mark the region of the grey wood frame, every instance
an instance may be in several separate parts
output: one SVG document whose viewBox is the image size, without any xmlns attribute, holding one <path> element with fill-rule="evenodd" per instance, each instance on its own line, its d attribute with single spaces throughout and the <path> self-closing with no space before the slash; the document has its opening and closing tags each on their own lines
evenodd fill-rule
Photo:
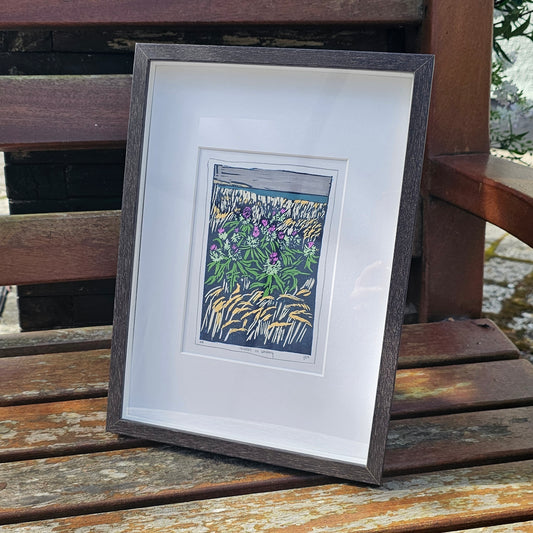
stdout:
<svg viewBox="0 0 533 533">
<path fill-rule="evenodd" d="M 398 352 L 410 264 L 416 208 L 418 203 L 434 58 L 430 55 L 318 50 L 179 45 L 140 44 L 136 45 L 128 134 L 115 307 L 110 374 L 107 429 L 113 432 L 226 455 L 315 472 L 327 475 L 374 484 L 380 484 L 394 386 Z M 403 181 L 384 336 L 368 459 L 364 466 L 328 459 L 297 454 L 293 452 L 209 437 L 123 419 L 124 386 L 135 245 L 139 188 L 150 63 L 161 60 L 170 61 L 271 65 L 409 72 L 415 75 Z"/>
</svg>

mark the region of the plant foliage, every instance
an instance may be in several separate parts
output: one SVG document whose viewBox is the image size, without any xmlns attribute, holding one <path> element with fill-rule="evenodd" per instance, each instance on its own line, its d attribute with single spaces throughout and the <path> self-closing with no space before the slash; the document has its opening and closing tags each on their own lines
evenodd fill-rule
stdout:
<svg viewBox="0 0 533 533">
<path fill-rule="evenodd" d="M 515 59 L 512 54 L 505 51 L 502 44 L 518 37 L 523 37 L 533 41 L 533 26 L 531 20 L 533 13 L 533 2 L 529 0 L 494 0 L 495 16 L 493 31 L 493 41 L 494 59 L 492 69 L 492 103 L 490 119 L 491 123 L 491 144 L 493 148 L 502 149 L 509 153 L 509 159 L 521 160 L 524 155 L 533 151 L 533 142 L 527 138 L 529 131 L 519 131 L 517 125 L 517 118 L 522 117 L 533 119 L 533 105 L 509 78 L 506 72 L 507 67 L 514 63 Z"/>
<path fill-rule="evenodd" d="M 533 9 L 530 0 L 494 0 L 494 8 L 498 16 L 493 27 L 493 48 L 499 59 L 511 60 L 501 46 L 501 41 L 508 41 L 513 38 L 521 36 L 529 39 L 533 41 L 533 27 L 531 23 L 531 17 L 533 13 Z"/>
</svg>

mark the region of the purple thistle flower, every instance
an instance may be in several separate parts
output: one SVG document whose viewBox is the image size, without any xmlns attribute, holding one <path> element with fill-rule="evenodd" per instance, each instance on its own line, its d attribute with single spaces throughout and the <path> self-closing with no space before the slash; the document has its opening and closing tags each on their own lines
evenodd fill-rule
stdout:
<svg viewBox="0 0 533 533">
<path fill-rule="evenodd" d="M 283 240 L 285 238 L 285 234 L 281 231 L 279 232 L 278 233 L 278 239 Z"/>
<path fill-rule="evenodd" d="M 235 245 L 237 244 L 233 244 L 232 246 L 232 250 L 236 252 L 237 250 L 238 252 L 238 247 Z"/>
<path fill-rule="evenodd" d="M 252 211 L 251 207 L 248 206 L 243 209 L 242 215 L 245 219 L 249 219 L 251 217 Z"/>
<path fill-rule="evenodd" d="M 287 210 L 284 208 L 283 208 L 280 210 L 281 214 L 284 214 Z"/>
<path fill-rule="evenodd" d="M 254 226 L 252 233 L 253 238 L 254 237 L 258 237 L 260 233 L 258 226 Z"/>
<path fill-rule="evenodd" d="M 313 247 L 314 243 L 314 241 L 309 241 L 307 244 L 308 247 L 311 248 Z"/>
<path fill-rule="evenodd" d="M 238 233 L 239 231 L 239 227 L 236 227 L 234 230 L 235 233 Z"/>
<path fill-rule="evenodd" d="M 217 230 L 219 234 L 225 233 L 225 228 L 220 228 Z"/>
<path fill-rule="evenodd" d="M 276 229 L 275 225 L 273 225 L 269 227 L 268 232 L 269 233 L 273 233 Z"/>
<path fill-rule="evenodd" d="M 217 245 L 215 244 L 213 244 L 210 246 L 210 250 L 213 251 L 217 249 Z"/>
<path fill-rule="evenodd" d="M 262 219 L 261 222 L 261 223 L 265 228 L 268 224 L 268 221 L 266 219 Z"/>
<path fill-rule="evenodd" d="M 272 252 L 269 256 L 270 262 L 272 265 L 276 264 L 279 259 L 278 256 L 277 252 Z"/>
</svg>

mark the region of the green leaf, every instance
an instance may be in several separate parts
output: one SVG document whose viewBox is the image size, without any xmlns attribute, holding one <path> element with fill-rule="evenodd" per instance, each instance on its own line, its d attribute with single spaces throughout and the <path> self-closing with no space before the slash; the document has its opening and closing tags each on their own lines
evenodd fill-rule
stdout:
<svg viewBox="0 0 533 533">
<path fill-rule="evenodd" d="M 237 263 L 238 268 L 240 271 L 244 276 L 248 276 L 248 272 L 247 271 L 241 263 Z"/>
<path fill-rule="evenodd" d="M 210 276 L 205 282 L 206 285 L 211 285 L 215 283 L 216 281 L 216 276 L 212 275 L 214 276 Z"/>
<path fill-rule="evenodd" d="M 513 37 L 523 35 L 528 28 L 530 24 L 530 21 L 531 17 L 529 16 L 521 25 L 516 28 L 511 32 L 510 37 Z"/>
<path fill-rule="evenodd" d="M 278 275 L 274 274 L 273 277 L 280 291 L 284 292 L 285 288 L 285 285 L 281 278 Z"/>
</svg>

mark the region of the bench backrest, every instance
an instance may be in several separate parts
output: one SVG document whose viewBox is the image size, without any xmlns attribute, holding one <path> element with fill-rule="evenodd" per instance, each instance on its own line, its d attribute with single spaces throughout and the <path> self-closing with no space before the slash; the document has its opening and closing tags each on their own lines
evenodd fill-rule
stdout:
<svg viewBox="0 0 533 533">
<path fill-rule="evenodd" d="M 465 193 L 459 192 L 454 200 L 463 210 L 442 201 L 450 173 L 442 172 L 441 155 L 488 152 L 488 120 L 491 54 L 492 0 L 447 3 L 439 0 L 364 0 L 340 3 L 334 1 L 274 2 L 193 2 L 162 0 L 147 8 L 145 1 L 72 3 L 38 0 L 32 2 L 7 0 L 0 16 L 0 32 L 28 30 L 53 33 L 56 44 L 65 33 L 125 32 L 129 37 L 202 42 L 218 39 L 217 44 L 266 44 L 300 46 L 332 45 L 324 35 L 335 35 L 339 47 L 435 53 L 436 63 L 427 145 L 427 161 L 423 184 L 422 222 L 415 249 L 410 297 L 417 304 L 421 320 L 452 314 L 476 315 L 480 311 L 483 234 L 484 224 L 478 216 L 491 217 L 486 212 L 481 214 L 483 199 L 475 197 L 464 212 Z M 116 148 L 125 146 L 130 88 L 130 75 L 110 74 L 94 75 L 0 76 L 0 112 L 4 119 L 0 134 L 0 149 L 6 151 L 65 150 Z M 0 285 L 94 278 L 108 278 L 114 276 L 119 213 L 113 212 L 84 214 L 23 215 L 0 221 L 0 232 L 10 236 L 1 242 L 1 257 L 13 257 L 1 269 Z M 123 45 L 117 37 L 111 46 L 125 46 L 131 55 L 132 40 Z M 7 254 L 25 241 L 27 250 Z M 446 162 L 456 172 L 459 159 Z M 318 33 L 324 38 L 321 42 L 309 38 Z M 59 247 L 49 244 L 51 234 Z M 450 254 L 454 255 L 454 267 L 450 268 Z"/>
</svg>

